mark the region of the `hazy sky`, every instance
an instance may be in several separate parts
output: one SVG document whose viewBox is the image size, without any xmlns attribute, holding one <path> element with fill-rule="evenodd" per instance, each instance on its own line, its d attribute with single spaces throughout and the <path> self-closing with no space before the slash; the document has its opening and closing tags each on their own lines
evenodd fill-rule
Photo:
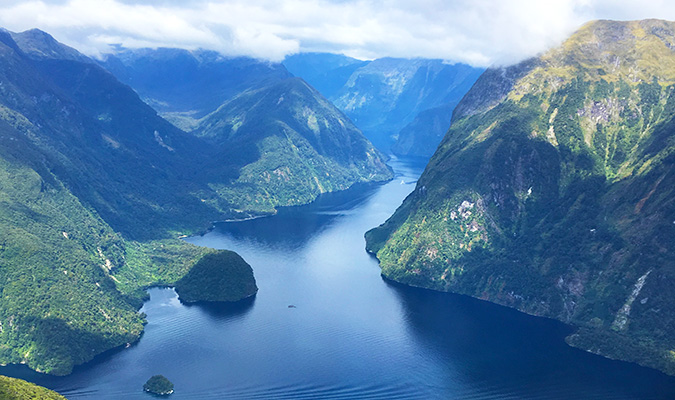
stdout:
<svg viewBox="0 0 675 400">
<path fill-rule="evenodd" d="M 559 42 L 585 22 L 594 19 L 611 19 L 628 20 L 648 18 L 675 19 L 675 2 L 655 0 L 630 1 L 624 0 L 323 0 L 0 0 L 0 26 L 13 31 L 39 28 L 53 35 L 56 39 L 90 55 L 108 51 L 109 44 L 120 44 L 126 47 L 156 47 L 160 46 L 213 49 L 228 55 L 246 55 L 278 61 L 286 55 L 302 51 L 317 51 L 343 53 L 357 58 L 400 57 L 417 57 L 438 58 L 480 66 L 509 63 L 534 55 Z"/>
</svg>

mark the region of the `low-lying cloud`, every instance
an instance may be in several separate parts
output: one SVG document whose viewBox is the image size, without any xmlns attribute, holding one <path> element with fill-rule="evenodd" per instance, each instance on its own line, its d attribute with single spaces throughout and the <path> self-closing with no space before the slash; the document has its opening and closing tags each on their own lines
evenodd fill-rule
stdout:
<svg viewBox="0 0 675 400">
<path fill-rule="evenodd" d="M 536 54 L 558 43 L 587 21 L 594 19 L 612 19 L 627 20 L 649 18 L 675 19 L 675 4 L 666 1 L 584 0 L 543 1 L 537 0 L 204 0 L 6 0 L 0 7 L 0 25 L 12 31 L 39 28 L 53 35 L 56 39 L 94 56 L 110 51 L 110 45 L 121 45 L 125 47 L 177 47 L 191 49 L 202 48 L 216 50 L 227 55 L 243 55 L 278 61 L 286 55 L 304 51 L 318 51 L 340 53 L 363 59 L 386 57 L 414 57 L 437 58 L 480 66 L 511 63 Z"/>
</svg>

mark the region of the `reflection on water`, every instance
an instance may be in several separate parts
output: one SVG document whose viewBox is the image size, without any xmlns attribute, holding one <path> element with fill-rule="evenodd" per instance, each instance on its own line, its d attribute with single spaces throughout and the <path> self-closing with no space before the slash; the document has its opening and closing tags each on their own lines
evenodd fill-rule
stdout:
<svg viewBox="0 0 675 400">
<path fill-rule="evenodd" d="M 209 302 L 202 302 L 186 303 L 179 299 L 180 303 L 187 308 L 195 308 L 199 309 L 210 316 L 219 321 L 235 320 L 238 318 L 243 316 L 253 308 L 256 296 L 255 295 L 233 303 Z"/>
<path fill-rule="evenodd" d="M 402 303 L 408 327 L 417 340 L 424 342 L 442 358 L 463 360 L 462 375 L 471 381 L 471 392 L 463 395 L 472 398 L 530 398 L 555 399 L 626 398 L 637 399 L 660 398 L 675 398 L 675 389 L 673 379 L 651 370 L 632 364 L 608 360 L 567 346 L 563 340 L 574 329 L 557 321 L 529 316 L 511 309 L 465 296 L 441 293 L 407 287 L 385 280 L 395 291 Z"/>
<path fill-rule="evenodd" d="M 259 218 L 242 221 L 217 223 L 214 228 L 217 233 L 225 233 L 233 240 L 254 242 L 259 246 L 270 246 L 281 247 L 291 251 L 300 249 L 312 238 L 328 227 L 336 218 L 347 215 L 353 210 L 362 205 L 380 188 L 383 184 L 360 184 L 349 190 L 341 192 L 324 194 L 313 203 L 309 205 L 300 207 L 281 207 L 273 218 L 275 223 L 270 223 L 270 218 Z"/>
<path fill-rule="evenodd" d="M 152 374 L 165 374 L 176 386 L 172 399 L 573 399 L 675 399 L 675 379 L 635 365 L 607 360 L 566 346 L 563 340 L 570 328 L 555 321 L 531 317 L 506 308 L 465 297 L 410 288 L 383 281 L 376 261 L 364 251 L 364 232 L 386 220 L 411 190 L 424 165 L 393 159 L 397 179 L 384 185 L 361 186 L 349 192 L 326 196 L 310 206 L 283 209 L 274 217 L 219 224 L 210 233 L 188 239 L 195 244 L 238 251 L 254 269 L 259 293 L 245 302 L 227 305 L 202 304 L 182 305 L 173 289 L 150 289 L 151 298 L 141 310 L 149 316 L 145 333 L 138 344 L 80 367 L 69 377 L 48 377 L 17 367 L 6 367 L 0 372 L 29 379 L 64 393 L 70 399 L 148 399 L 141 387 Z"/>
</svg>

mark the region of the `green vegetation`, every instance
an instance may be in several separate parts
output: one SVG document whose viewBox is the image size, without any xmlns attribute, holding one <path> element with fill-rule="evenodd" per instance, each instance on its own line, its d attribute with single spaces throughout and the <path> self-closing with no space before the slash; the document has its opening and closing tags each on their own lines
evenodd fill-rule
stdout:
<svg viewBox="0 0 675 400">
<path fill-rule="evenodd" d="M 109 273 L 124 258 L 124 241 L 94 213 L 83 206 L 54 176 L 43 170 L 44 177 L 6 153 L 0 155 L 0 265 L 0 290 L 0 359 L 4 362 L 24 362 L 35 369 L 56 374 L 68 373 L 73 365 L 87 361 L 100 352 L 134 341 L 142 331 L 143 321 L 134 308 L 121 298 Z M 5 143 L 21 137 L 9 129 L 4 129 L 2 149 L 7 150 Z"/>
<path fill-rule="evenodd" d="M 488 70 L 457 107 L 453 124 L 419 181 L 415 191 L 385 224 L 367 233 L 368 250 L 378 255 L 384 276 L 412 285 L 466 294 L 516 308 L 532 314 L 556 318 L 579 327 L 579 331 L 568 338 L 568 343 L 601 355 L 640 363 L 675 375 L 675 306 L 669 288 L 675 285 L 675 234 L 673 192 L 675 185 L 675 58 L 670 48 L 675 36 L 675 23 L 651 20 L 623 23 L 604 21 L 588 24 L 559 47 L 537 58 L 503 70 Z"/>
<path fill-rule="evenodd" d="M 0 155 L 0 266 L 0 289 L 0 358 L 2 362 L 25 363 L 35 369 L 54 374 L 68 374 L 73 366 L 90 360 L 98 353 L 136 341 L 143 329 L 144 318 L 136 312 L 146 295 L 144 287 L 157 284 L 173 284 L 200 258 L 211 251 L 175 239 L 147 242 L 126 241 L 91 210 L 78 201 L 54 176 L 43 171 L 44 177 L 10 157 Z M 8 129 L 2 132 L 5 140 L 18 137 Z"/>
<path fill-rule="evenodd" d="M 65 400 L 65 397 L 62 396 L 55 392 L 45 388 L 20 379 L 12 378 L 4 376 L 0 376 L 0 399 L 7 400 Z"/>
<path fill-rule="evenodd" d="M 378 154 L 356 129 L 334 130 L 338 143 L 312 131 L 314 142 L 293 141 L 295 147 L 330 146 L 330 151 L 301 150 L 302 162 L 313 167 L 294 169 L 299 158 L 258 163 L 246 156 L 258 154 L 257 141 L 221 142 L 223 146 L 177 129 L 140 100 L 137 94 L 91 60 L 37 30 L 18 34 L 2 31 L 0 35 L 0 82 L 0 292 L 0 363 L 22 363 L 45 373 L 63 375 L 106 350 L 122 347 L 139 339 L 146 319 L 138 310 L 147 297 L 146 288 L 155 285 L 173 286 L 200 260 L 217 251 L 195 247 L 175 237 L 202 231 L 213 221 L 263 212 L 274 212 L 274 207 L 311 201 L 323 191 L 312 185 L 297 199 L 289 194 L 314 182 L 326 191 L 345 188 L 356 182 L 389 178 L 390 173 Z M 287 185 L 265 186 L 262 176 L 273 174 L 277 168 L 291 171 L 301 178 L 290 180 Z M 327 169 L 312 166 L 313 161 L 335 170 L 340 179 L 324 178 Z M 230 189 L 238 185 L 252 185 L 245 198 Z M 267 111 L 261 109 L 249 118 L 257 120 Z M 327 156 L 319 161 L 311 159 L 320 153 Z M 303 109 L 299 99 L 293 107 Z M 318 122 L 322 111 L 315 110 Z M 342 158 L 333 157 L 342 150 Z"/>
<path fill-rule="evenodd" d="M 355 183 L 389 180 L 392 176 L 381 155 L 348 119 L 312 88 L 299 78 L 291 78 L 260 89 L 247 91 L 225 103 L 217 110 L 205 117 L 193 133 L 211 143 L 227 162 L 243 166 L 230 180 L 209 183 L 219 196 L 226 198 L 235 209 L 274 213 L 275 207 L 304 204 L 312 201 L 321 193 L 347 189 Z M 223 170 L 222 160 L 218 159 L 218 165 L 209 165 L 208 169 L 214 171 Z"/>
<path fill-rule="evenodd" d="M 207 301 L 212 302 L 235 302 L 252 296 L 258 291 L 251 267 L 237 254 L 230 251 L 222 250 L 204 256 L 190 269 L 188 273 L 175 284 L 176 291 L 182 301 L 189 302 Z"/>
<path fill-rule="evenodd" d="M 162 375 L 153 375 L 143 386 L 144 391 L 149 392 L 153 394 L 160 395 L 168 395 L 174 393 L 174 385 L 167 378 Z"/>
</svg>

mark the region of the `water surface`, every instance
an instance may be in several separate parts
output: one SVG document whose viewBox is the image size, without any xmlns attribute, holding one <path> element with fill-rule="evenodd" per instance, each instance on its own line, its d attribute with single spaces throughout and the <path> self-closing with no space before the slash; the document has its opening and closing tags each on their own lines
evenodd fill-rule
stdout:
<svg viewBox="0 0 675 400">
<path fill-rule="evenodd" d="M 504 307 L 461 296 L 399 286 L 382 280 L 376 260 L 365 252 L 364 232 L 386 220 L 411 190 L 424 165 L 413 161 L 392 160 L 398 177 L 385 185 L 363 186 L 347 192 L 325 196 L 312 205 L 281 210 L 277 216 L 239 222 L 218 224 L 212 232 L 187 240 L 198 245 L 236 250 L 253 266 L 260 293 L 249 301 L 232 305 L 182 305 L 172 289 L 150 289 L 151 300 L 141 310 L 148 315 L 148 325 L 140 342 L 131 348 L 111 353 L 78 368 L 69 377 L 50 377 L 30 372 L 24 367 L 6 367 L 0 372 L 36 382 L 59 391 L 71 399 L 150 399 L 140 388 L 151 375 L 163 374 L 175 383 L 174 399 L 461 399 L 675 399 L 675 380 L 658 372 L 627 363 L 608 360 L 568 347 L 563 340 L 571 329 L 555 321 L 528 316 Z"/>
</svg>

